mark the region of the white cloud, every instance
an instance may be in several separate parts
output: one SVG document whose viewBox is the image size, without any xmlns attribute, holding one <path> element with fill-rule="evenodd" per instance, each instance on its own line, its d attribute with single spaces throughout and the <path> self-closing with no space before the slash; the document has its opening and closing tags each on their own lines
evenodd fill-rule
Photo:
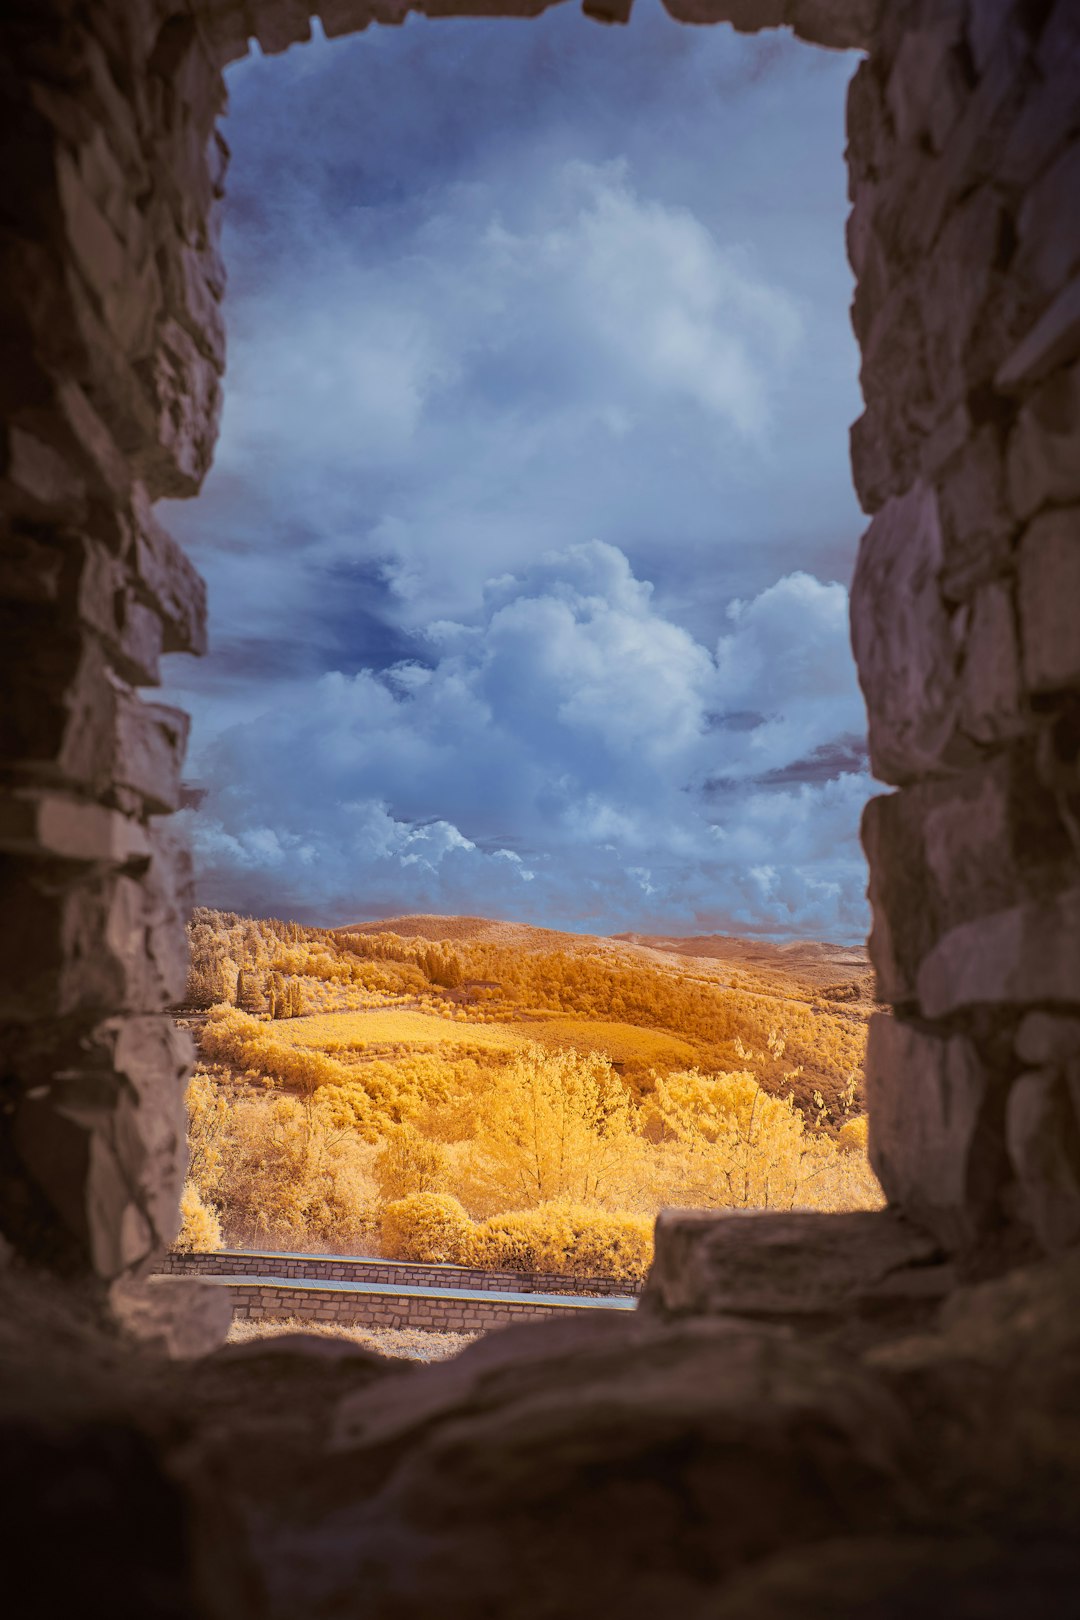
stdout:
<svg viewBox="0 0 1080 1620">
<path fill-rule="evenodd" d="M 843 89 L 851 64 L 838 56 L 673 25 L 657 8 L 600 42 L 581 16 L 559 7 L 523 31 L 478 21 L 377 33 L 233 69 L 227 254 L 230 349 L 223 441 L 203 498 L 166 514 L 210 580 L 212 656 L 173 692 L 196 716 L 193 774 L 212 790 L 196 826 L 206 899 L 327 919 L 405 909 L 486 910 L 599 928 L 731 925 L 849 935 L 863 925 L 862 863 L 855 844 L 863 714 L 847 653 L 844 591 L 812 577 L 845 576 L 860 523 L 847 474 L 846 425 L 859 409 L 844 252 Z"/>
<path fill-rule="evenodd" d="M 538 920 L 607 928 L 728 924 L 767 932 L 799 930 L 849 935 L 861 926 L 863 874 L 854 832 L 867 781 L 859 772 L 809 769 L 799 782 L 799 760 L 849 727 L 854 714 L 842 590 L 798 575 L 735 607 L 717 659 L 656 611 L 652 593 L 614 548 L 595 542 L 545 557 L 529 572 L 490 584 L 484 621 L 467 634 L 440 627 L 440 653 L 430 669 L 409 664 L 348 676 L 334 671 L 297 687 L 287 702 L 219 737 L 204 759 L 209 798 L 192 823 L 205 897 L 242 907 L 270 880 L 293 909 L 332 920 L 403 909 L 515 911 L 527 883 L 529 915 Z M 743 731 L 708 726 L 709 709 L 734 697 L 759 717 Z M 790 695 L 784 716 L 763 713 L 783 685 L 774 661 L 819 683 Z M 794 769 L 793 784 L 776 788 L 753 778 L 754 758 Z M 274 831 L 266 826 L 266 805 L 274 805 Z"/>
</svg>

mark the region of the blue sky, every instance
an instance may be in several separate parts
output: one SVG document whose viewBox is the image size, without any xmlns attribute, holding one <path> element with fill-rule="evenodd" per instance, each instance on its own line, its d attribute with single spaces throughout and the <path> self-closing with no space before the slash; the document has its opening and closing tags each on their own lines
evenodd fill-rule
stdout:
<svg viewBox="0 0 1080 1620">
<path fill-rule="evenodd" d="M 198 501 L 161 508 L 210 581 L 212 652 L 204 662 L 172 661 L 170 694 L 195 714 L 190 777 L 208 791 L 189 820 L 204 903 L 331 923 L 412 911 L 485 913 L 589 931 L 735 932 L 853 939 L 865 931 L 864 868 L 855 829 L 866 794 L 865 719 L 847 644 L 847 588 L 862 522 L 849 483 L 846 428 L 860 410 L 844 248 L 843 101 L 854 59 L 773 36 L 681 27 L 643 3 L 627 29 L 603 29 L 565 8 L 533 21 L 421 21 L 240 63 L 230 70 L 227 401 L 217 462 Z"/>
</svg>

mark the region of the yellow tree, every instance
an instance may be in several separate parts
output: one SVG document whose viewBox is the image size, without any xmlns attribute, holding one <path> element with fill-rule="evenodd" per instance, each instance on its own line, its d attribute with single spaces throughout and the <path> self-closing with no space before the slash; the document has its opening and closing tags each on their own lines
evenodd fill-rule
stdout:
<svg viewBox="0 0 1080 1620">
<path fill-rule="evenodd" d="M 679 1202 L 716 1207 L 791 1208 L 797 1206 L 831 1209 L 875 1207 L 882 1199 L 862 1150 L 855 1144 L 840 1146 L 825 1134 L 810 1130 L 792 1098 L 769 1095 L 748 1071 L 707 1076 L 690 1069 L 659 1080 L 650 1099 L 646 1128 L 656 1145 L 663 1194 Z"/>
<path fill-rule="evenodd" d="M 606 1056 L 565 1050 L 549 1050 L 531 1043 L 497 1077 L 480 1107 L 481 1122 L 472 1156 L 479 1200 L 490 1208 L 531 1208 L 544 1203 L 563 1202 L 610 1208 L 631 1178 L 640 1145 L 635 1130 L 634 1110 L 626 1091 Z"/>
<path fill-rule="evenodd" d="M 413 1194 L 443 1192 L 446 1180 L 447 1150 L 442 1144 L 427 1139 L 408 1122 L 387 1127 L 375 1160 L 374 1173 L 381 1197 L 388 1202 L 402 1199 Z"/>
<path fill-rule="evenodd" d="M 797 1202 L 806 1143 L 804 1120 L 789 1098 L 770 1097 L 748 1071 L 705 1076 L 695 1069 L 672 1074 L 658 1081 L 650 1100 L 649 1133 L 659 1139 L 660 1159 L 682 1201 L 716 1207 L 790 1207 Z"/>
</svg>

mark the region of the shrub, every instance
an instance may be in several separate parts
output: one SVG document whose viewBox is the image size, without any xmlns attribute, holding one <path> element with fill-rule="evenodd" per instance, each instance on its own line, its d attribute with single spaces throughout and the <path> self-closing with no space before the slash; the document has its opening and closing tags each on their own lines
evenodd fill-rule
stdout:
<svg viewBox="0 0 1080 1620">
<path fill-rule="evenodd" d="M 652 1222 L 647 1217 L 621 1212 L 612 1212 L 562 1204 L 550 1204 L 533 1209 L 491 1217 L 475 1229 L 471 1253 L 475 1264 L 490 1268 L 581 1277 L 601 1277 L 630 1282 L 643 1280 L 652 1258 Z"/>
<path fill-rule="evenodd" d="M 194 1183 L 190 1179 L 184 1183 L 181 1199 L 181 1228 L 173 1246 L 176 1250 L 186 1252 L 209 1252 L 220 1251 L 223 1247 L 223 1236 L 219 1217 L 213 1206 L 205 1203 Z"/>
<path fill-rule="evenodd" d="M 868 1118 L 864 1115 L 859 1115 L 845 1121 L 841 1126 L 837 1134 L 837 1142 L 842 1151 L 865 1154 L 868 1146 Z"/>
<path fill-rule="evenodd" d="M 386 1204 L 382 1212 L 381 1231 L 382 1248 L 385 1255 L 403 1260 L 427 1263 L 467 1263 L 472 1245 L 473 1223 L 462 1205 L 450 1195 L 432 1192 L 417 1192 Z"/>
</svg>

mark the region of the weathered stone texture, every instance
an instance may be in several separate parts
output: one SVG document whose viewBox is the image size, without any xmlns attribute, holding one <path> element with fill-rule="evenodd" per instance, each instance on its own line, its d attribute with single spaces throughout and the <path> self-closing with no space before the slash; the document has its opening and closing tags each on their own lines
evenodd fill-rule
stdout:
<svg viewBox="0 0 1080 1620">
<path fill-rule="evenodd" d="M 1020 619 L 1025 673 L 1030 693 L 1043 695 L 1080 689 L 1080 507 L 1043 512 L 1025 530 L 1020 543 L 1018 562 Z"/>
<path fill-rule="evenodd" d="M 159 0 L 75 10 L 57 0 L 30 7 L 16 5 L 5 21 L 5 56 L 20 69 L 4 82 L 19 158 L 8 178 L 0 268 L 7 349 L 0 469 L 0 669 L 6 697 L 0 734 L 2 887 L 7 915 L 21 919 L 3 938 L 4 1193 L 0 1227 L 16 1248 L 109 1277 L 146 1262 L 174 1233 L 184 1148 L 181 1093 L 191 1051 L 161 1012 L 184 988 L 188 862 L 152 821 L 177 806 L 188 719 L 139 697 L 137 688 L 158 683 L 161 653 L 205 647 L 205 590 L 194 569 L 154 517 L 151 503 L 163 493 L 194 493 L 207 469 L 217 423 L 224 352 L 220 302 L 224 288 L 214 215 L 226 151 L 213 129 L 224 96 L 219 71 L 192 17 Z"/>
<path fill-rule="evenodd" d="M 1080 1239 L 1080 1119 L 1077 1115 L 1075 1087 L 1071 1087 L 1065 1074 L 1045 1068 L 1022 1075 L 1013 1086 L 1008 1099 L 1007 1138 L 1009 1155 L 1016 1172 L 1021 1208 L 1047 1249 L 1065 1248 Z M 1080 1078 L 1080 1064 L 1075 1059 L 1071 1070 Z"/>
<path fill-rule="evenodd" d="M 998 1200 L 1004 1157 L 1000 1119 L 1000 1098 L 995 1096 L 995 1084 L 972 1041 L 960 1035 L 942 1038 L 880 1013 L 871 1020 L 866 1072 L 871 1160 L 888 1198 L 954 1249 L 972 1244 L 988 1221 L 1000 1214 Z"/>
<path fill-rule="evenodd" d="M 967 764 L 972 752 L 958 732 L 960 650 L 957 629 L 940 595 L 939 578 L 943 561 L 941 531 L 935 494 L 918 484 L 906 494 L 888 502 L 876 516 L 862 544 L 852 591 L 852 639 L 869 713 L 871 765 L 877 777 L 901 785 L 952 764 Z"/>
<path fill-rule="evenodd" d="M 920 2 L 883 10 L 872 49 L 851 82 L 848 116 L 852 211 L 847 243 L 858 280 L 852 317 L 862 348 L 866 411 L 852 432 L 855 485 L 873 520 L 862 544 L 852 592 L 852 635 L 868 709 L 873 769 L 903 791 L 869 805 L 863 824 L 874 916 L 871 946 L 881 992 L 914 1021 L 877 1030 L 871 1057 L 871 1134 L 889 1197 L 960 1238 L 1018 1217 L 1048 1243 L 1069 1226 L 1031 1191 L 1041 1175 L 1061 1186 L 1049 1149 L 1051 1108 L 1035 1109 L 1036 1081 L 1022 1073 L 1038 1007 L 1079 1015 L 1080 779 L 1077 774 L 1080 697 L 1080 381 L 1080 96 L 1080 28 L 1069 0 L 1041 6 Z M 980 1155 L 976 1175 L 955 1138 L 958 1052 L 973 1096 L 984 1086 L 1000 1150 L 1008 1111 L 1011 1150 Z M 1061 1085 L 1038 1083 L 1063 1108 Z"/>
<path fill-rule="evenodd" d="M 1080 363 L 1056 372 L 1028 397 L 1018 413 L 1009 441 L 1008 456 L 1009 495 L 1018 518 L 1027 519 L 1048 504 L 1063 505 L 1080 499 Z M 1078 320 L 1076 342 L 1080 349 L 1080 324 Z"/>
<path fill-rule="evenodd" d="M 917 984 L 918 1002 L 927 1017 L 941 1019 L 976 1008 L 996 1009 L 1006 1016 L 1041 1002 L 1080 1006 L 1080 888 L 1043 900 L 1032 900 L 955 927 L 941 937 L 920 966 Z"/>
<path fill-rule="evenodd" d="M 934 1305 L 955 1279 L 934 1239 L 888 1210 L 824 1215 L 799 1212 L 677 1209 L 660 1212 L 656 1224 L 654 1260 L 642 1294 L 641 1314 L 669 1320 L 707 1316 L 739 1316 L 815 1330 L 835 1330 L 854 1316 L 868 1322 L 899 1310 L 916 1315 L 921 1301 Z"/>
<path fill-rule="evenodd" d="M 878 976 L 879 996 L 898 1005 L 916 1006 L 919 970 L 939 941 L 959 926 L 981 927 L 980 920 L 1026 902 L 1034 894 L 1049 896 L 1077 879 L 1076 849 L 1058 791 L 1040 781 L 1038 757 L 1026 738 L 953 779 L 921 784 L 870 801 L 863 814 L 862 837 L 870 862 L 870 895 L 874 912 L 869 951 Z"/>
</svg>

